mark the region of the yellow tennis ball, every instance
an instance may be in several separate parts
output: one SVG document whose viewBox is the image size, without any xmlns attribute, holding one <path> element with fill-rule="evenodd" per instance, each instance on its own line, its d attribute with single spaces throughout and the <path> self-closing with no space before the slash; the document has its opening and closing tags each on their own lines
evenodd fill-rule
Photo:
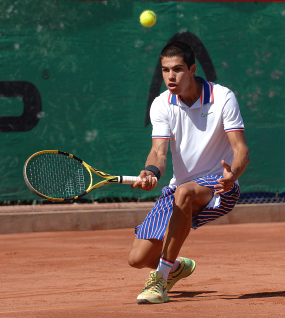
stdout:
<svg viewBox="0 0 285 318">
<path fill-rule="evenodd" d="M 156 15 L 153 11 L 149 10 L 145 10 L 140 16 L 140 22 L 143 26 L 148 27 L 150 27 L 154 25 L 156 21 Z"/>
</svg>

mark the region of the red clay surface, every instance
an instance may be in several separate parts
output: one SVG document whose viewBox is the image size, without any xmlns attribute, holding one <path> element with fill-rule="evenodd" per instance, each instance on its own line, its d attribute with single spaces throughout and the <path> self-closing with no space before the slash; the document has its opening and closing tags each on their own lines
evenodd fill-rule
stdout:
<svg viewBox="0 0 285 318">
<path fill-rule="evenodd" d="M 197 265 L 195 272 L 188 278 L 177 283 L 169 293 L 170 303 L 156 305 L 136 305 L 136 298 L 149 274 L 149 269 L 136 270 L 127 265 L 127 258 L 133 238 L 133 229 L 85 232 L 64 232 L 13 234 L 0 235 L 1 272 L 0 277 L 0 317 L 69 317 L 234 317 L 285 317 L 285 223 L 261 223 L 256 224 L 222 225 L 205 226 L 191 233 L 181 252 L 182 256 L 193 258 Z"/>
</svg>

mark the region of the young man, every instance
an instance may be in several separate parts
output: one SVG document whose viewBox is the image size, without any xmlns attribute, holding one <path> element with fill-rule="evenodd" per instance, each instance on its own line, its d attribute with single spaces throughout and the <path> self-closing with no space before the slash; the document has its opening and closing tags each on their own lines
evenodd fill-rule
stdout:
<svg viewBox="0 0 285 318">
<path fill-rule="evenodd" d="M 141 182 L 136 182 L 133 186 L 147 191 L 151 190 L 157 185 L 157 181 L 165 171 L 169 139 L 171 147 L 173 167 L 173 176 L 168 187 L 162 189 L 162 195 L 141 225 L 136 228 L 136 236 L 129 257 L 129 265 L 138 268 L 148 267 L 156 270 L 151 272 L 144 288 L 137 298 L 137 303 L 162 303 L 168 301 L 167 291 L 179 280 L 190 275 L 195 270 L 195 261 L 177 256 L 192 227 L 194 229 L 231 211 L 239 197 L 238 177 L 243 173 L 249 161 L 247 144 L 245 139 L 243 122 L 235 95 L 227 88 L 195 76 L 196 68 L 193 50 L 187 43 L 177 41 L 167 44 L 160 55 L 163 78 L 168 89 L 153 101 L 150 112 L 152 127 L 152 146 L 145 165 L 145 169 L 140 172 Z"/>
</svg>

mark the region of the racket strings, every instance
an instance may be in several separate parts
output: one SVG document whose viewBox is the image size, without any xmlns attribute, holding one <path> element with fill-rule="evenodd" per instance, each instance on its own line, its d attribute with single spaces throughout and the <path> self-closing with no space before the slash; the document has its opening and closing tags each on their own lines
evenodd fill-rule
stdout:
<svg viewBox="0 0 285 318">
<path fill-rule="evenodd" d="M 54 198 L 60 198 L 64 199 L 73 198 L 84 193 L 90 184 L 90 175 L 86 168 L 81 165 L 78 161 L 67 156 L 53 153 L 43 153 L 32 158 L 29 162 L 26 169 L 27 177 L 32 187 L 43 195 Z"/>
</svg>

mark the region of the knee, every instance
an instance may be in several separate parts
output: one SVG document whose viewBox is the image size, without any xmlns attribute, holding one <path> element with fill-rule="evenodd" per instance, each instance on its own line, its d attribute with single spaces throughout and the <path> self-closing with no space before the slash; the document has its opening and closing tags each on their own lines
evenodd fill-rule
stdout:
<svg viewBox="0 0 285 318">
<path fill-rule="evenodd" d="M 180 185 L 175 192 L 174 196 L 175 200 L 175 204 L 179 206 L 180 207 L 186 207 L 184 206 L 190 207 L 195 199 L 196 195 L 194 187 L 190 186 L 192 185 L 186 185 L 188 186 Z"/>
<path fill-rule="evenodd" d="M 129 255 L 128 260 L 128 264 L 132 267 L 139 269 L 144 268 L 145 266 L 145 265 L 142 259 L 139 258 L 135 255 L 136 254 L 131 252 Z"/>
</svg>

